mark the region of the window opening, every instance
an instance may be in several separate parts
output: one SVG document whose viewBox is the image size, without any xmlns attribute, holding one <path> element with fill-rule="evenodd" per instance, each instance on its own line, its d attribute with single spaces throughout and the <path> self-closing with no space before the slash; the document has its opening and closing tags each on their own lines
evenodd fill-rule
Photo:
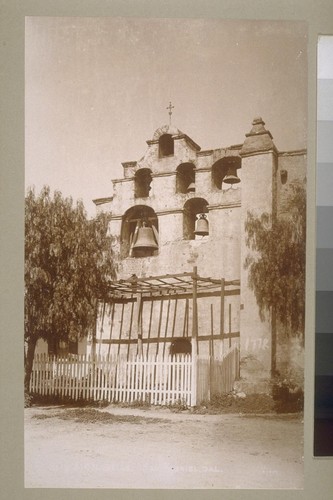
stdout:
<svg viewBox="0 0 333 500">
<path fill-rule="evenodd" d="M 147 168 L 146 168 L 138 170 L 135 174 L 135 197 L 138 198 L 144 198 L 149 197 L 151 188 L 151 184 L 152 180 L 151 170 Z"/>
<path fill-rule="evenodd" d="M 283 169 L 284 170 L 281 170 L 280 174 L 281 182 L 282 184 L 286 184 L 288 176 L 288 174 L 287 170 Z"/>
<path fill-rule="evenodd" d="M 185 338 L 175 338 L 171 344 L 170 348 L 170 352 L 171 356 L 175 355 L 182 354 L 186 355 L 187 354 L 191 355 L 191 352 L 192 348 L 190 340 Z"/>
<path fill-rule="evenodd" d="M 48 353 L 51 355 L 66 356 L 69 354 L 78 354 L 78 341 L 76 340 L 71 340 L 71 339 L 67 341 L 63 340 L 51 339 L 48 342 Z"/>
</svg>

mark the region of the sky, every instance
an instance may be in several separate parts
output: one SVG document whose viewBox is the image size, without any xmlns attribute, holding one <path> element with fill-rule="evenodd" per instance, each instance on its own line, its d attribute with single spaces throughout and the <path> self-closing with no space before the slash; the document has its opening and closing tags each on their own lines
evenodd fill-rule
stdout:
<svg viewBox="0 0 333 500">
<path fill-rule="evenodd" d="M 203 150 L 241 144 L 250 130 L 253 117 L 262 116 L 280 151 L 306 148 L 307 84 L 307 41 L 305 24 L 292 22 L 240 21 L 228 20 L 115 18 L 27 17 L 26 21 L 25 62 L 25 188 L 34 186 L 38 193 L 45 184 L 76 200 L 82 199 L 90 217 L 96 213 L 92 199 L 112 196 L 112 180 L 123 177 L 122 162 L 140 160 L 147 148 L 146 141 L 152 138 L 155 130 L 169 122 L 167 106 L 171 100 L 173 107 L 172 124 L 192 138 Z"/>
<path fill-rule="evenodd" d="M 326 36 L 324 35 L 319 37 L 318 44 L 319 48 L 318 53 L 317 75 L 318 79 L 333 79 L 333 36 Z"/>
</svg>

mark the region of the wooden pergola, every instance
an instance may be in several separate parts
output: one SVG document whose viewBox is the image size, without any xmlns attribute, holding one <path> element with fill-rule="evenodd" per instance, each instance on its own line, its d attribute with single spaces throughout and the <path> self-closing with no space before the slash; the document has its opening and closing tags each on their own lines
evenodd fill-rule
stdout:
<svg viewBox="0 0 333 500">
<path fill-rule="evenodd" d="M 197 298 L 221 295 L 222 292 L 228 295 L 233 295 L 237 294 L 237 290 L 225 290 L 225 287 L 240 287 L 240 280 L 226 281 L 223 279 L 216 279 L 208 277 L 202 277 L 198 275 L 196 266 L 192 272 L 186 272 L 179 274 L 169 274 L 157 276 L 144 277 L 140 278 L 135 275 L 126 280 L 122 279 L 117 281 L 113 281 L 109 283 L 109 297 L 118 302 L 124 299 L 130 299 L 133 294 L 140 294 L 143 300 L 160 300 L 164 298 L 187 298 L 192 297 L 196 292 Z"/>
<path fill-rule="evenodd" d="M 119 344 L 128 344 L 128 351 L 130 344 L 137 343 L 137 352 L 143 355 L 143 343 L 164 342 L 170 341 L 170 338 L 164 338 L 159 336 L 155 338 L 150 337 L 150 324 L 149 327 L 148 338 L 143 338 L 142 331 L 142 308 L 143 302 L 152 302 L 152 308 L 154 301 L 168 301 L 167 312 L 167 320 L 169 316 L 170 301 L 184 299 L 192 301 L 192 330 L 191 334 L 192 354 L 196 356 L 198 349 L 198 299 L 206 297 L 220 297 L 220 334 L 214 335 L 213 339 L 229 339 L 230 343 L 232 338 L 239 337 L 239 332 L 231 332 L 230 327 L 228 334 L 224 330 L 224 306 L 225 296 L 240 295 L 240 280 L 225 281 L 227 280 L 199 276 L 196 265 L 191 272 L 187 272 L 176 274 L 167 274 L 158 276 L 140 277 L 133 275 L 129 278 L 116 281 L 110 281 L 107 300 L 111 305 L 132 303 L 131 331 L 130 338 L 124 339 L 120 337 L 116 339 L 111 339 L 97 341 L 97 343 Z M 200 336 L 200 340 L 211 340 L 211 335 Z"/>
</svg>

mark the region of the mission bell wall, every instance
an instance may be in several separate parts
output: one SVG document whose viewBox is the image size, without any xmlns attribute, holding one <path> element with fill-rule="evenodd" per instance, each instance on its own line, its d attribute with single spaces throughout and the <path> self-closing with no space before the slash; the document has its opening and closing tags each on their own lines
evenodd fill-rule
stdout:
<svg viewBox="0 0 333 500">
<path fill-rule="evenodd" d="M 204 151 L 191 139 L 173 126 L 165 126 L 155 131 L 152 139 L 147 141 L 148 147 L 143 157 L 138 161 L 124 162 L 124 178 L 113 181 L 113 196 L 107 199 L 94 200 L 98 210 L 111 212 L 110 232 L 114 238 L 114 250 L 118 266 L 118 279 L 127 279 L 134 274 L 140 277 L 190 272 L 196 265 L 200 276 L 231 280 L 241 280 L 241 293 L 237 300 L 232 297 L 226 305 L 225 332 L 231 324 L 233 331 L 240 331 L 241 367 L 241 378 L 250 385 L 258 387 L 269 379 L 271 367 L 271 322 L 261 320 L 253 291 L 249 288 L 247 271 L 244 267 L 245 260 L 250 251 L 246 243 L 245 221 L 249 210 L 258 216 L 264 212 L 276 215 L 286 201 L 292 182 L 305 182 L 306 151 L 296 151 L 279 153 L 270 134 L 261 118 L 256 118 L 242 143 L 225 148 Z M 158 255 L 143 257 L 121 257 L 121 240 L 123 219 L 127 210 L 138 205 L 152 207 L 158 219 Z M 209 236 L 193 239 L 184 239 L 184 206 L 187 200 L 202 198 L 207 202 L 207 216 L 209 223 Z M 238 165 L 237 172 L 240 182 L 231 186 L 223 182 L 220 190 L 214 183 L 212 172 L 214 165 L 231 159 L 237 159 Z M 195 192 L 177 193 L 177 167 L 184 163 L 193 163 L 195 175 Z M 135 197 L 135 175 L 139 169 L 150 169 L 152 180 L 149 196 L 142 198 Z M 210 301 L 205 301 L 199 311 L 199 330 L 209 331 L 211 327 Z M 174 144 L 173 154 L 161 158 L 159 150 L 159 139 L 164 133 L 172 136 Z M 282 182 L 281 171 L 287 171 L 287 181 Z M 213 319 L 213 330 L 217 327 L 217 318 Z M 232 306 L 230 321 L 229 316 L 229 302 Z M 179 331 L 183 328 L 179 319 Z"/>
</svg>

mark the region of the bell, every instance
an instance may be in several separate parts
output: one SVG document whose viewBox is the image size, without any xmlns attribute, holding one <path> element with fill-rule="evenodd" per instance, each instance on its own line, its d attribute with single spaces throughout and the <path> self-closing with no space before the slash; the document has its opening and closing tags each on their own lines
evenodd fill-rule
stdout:
<svg viewBox="0 0 333 500">
<path fill-rule="evenodd" d="M 157 244 L 155 239 L 154 234 L 152 227 L 143 226 L 138 229 L 138 232 L 136 240 L 134 246 L 133 244 L 133 249 L 136 250 L 136 249 L 141 250 L 157 250 L 158 248 L 158 244 Z"/>
<path fill-rule="evenodd" d="M 187 192 L 195 192 L 195 183 L 193 182 L 191 182 L 188 187 L 187 190 Z"/>
<path fill-rule="evenodd" d="M 228 168 L 226 176 L 223 178 L 223 182 L 230 184 L 232 184 L 239 183 L 240 181 L 239 177 L 237 176 L 236 167 L 232 165 L 231 164 Z"/>
<path fill-rule="evenodd" d="M 194 234 L 196 235 L 205 236 L 209 234 L 209 224 L 206 216 L 203 212 L 202 214 L 199 214 L 199 219 L 197 219 L 195 225 L 195 229 Z"/>
</svg>

